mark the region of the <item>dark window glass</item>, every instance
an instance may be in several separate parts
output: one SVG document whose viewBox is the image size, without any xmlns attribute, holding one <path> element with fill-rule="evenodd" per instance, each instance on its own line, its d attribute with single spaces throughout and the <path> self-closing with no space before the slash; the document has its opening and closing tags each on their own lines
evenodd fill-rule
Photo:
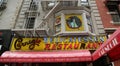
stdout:
<svg viewBox="0 0 120 66">
<path fill-rule="evenodd" d="M 29 10 L 37 10 L 38 7 L 37 6 L 36 2 L 32 1 L 30 4 Z"/>
<path fill-rule="evenodd" d="M 111 14 L 112 16 L 113 21 L 116 22 L 120 22 L 120 16 L 117 14 Z"/>
<path fill-rule="evenodd" d="M 26 21 L 26 26 L 25 27 L 29 29 L 32 29 L 34 27 L 35 19 L 36 18 L 27 18 Z"/>
<path fill-rule="evenodd" d="M 7 0 L 0 0 L 0 11 L 6 8 Z"/>
<path fill-rule="evenodd" d="M 120 22 L 120 16 L 119 7 L 117 3 L 118 2 L 109 2 L 106 4 L 111 15 L 114 22 Z"/>
</svg>

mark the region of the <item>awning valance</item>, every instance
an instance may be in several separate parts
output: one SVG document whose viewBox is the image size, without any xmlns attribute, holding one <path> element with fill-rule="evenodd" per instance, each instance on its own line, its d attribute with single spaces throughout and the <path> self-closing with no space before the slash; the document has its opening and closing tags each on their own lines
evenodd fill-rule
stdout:
<svg viewBox="0 0 120 66">
<path fill-rule="evenodd" d="M 0 62 L 5 62 L 3 63 L 8 62 L 22 62 L 20 63 L 25 62 L 82 62 L 87 61 L 85 62 L 90 61 L 92 61 L 91 56 L 91 52 L 90 54 L 89 50 L 74 50 L 70 51 L 51 51 L 47 52 L 49 51 L 39 52 L 28 52 L 14 51 L 7 51 L 2 54 L 0 58 Z"/>
<path fill-rule="evenodd" d="M 114 61 L 120 59 L 120 43 L 119 45 L 115 47 L 116 48 L 112 50 L 107 53 L 111 61 Z"/>
</svg>

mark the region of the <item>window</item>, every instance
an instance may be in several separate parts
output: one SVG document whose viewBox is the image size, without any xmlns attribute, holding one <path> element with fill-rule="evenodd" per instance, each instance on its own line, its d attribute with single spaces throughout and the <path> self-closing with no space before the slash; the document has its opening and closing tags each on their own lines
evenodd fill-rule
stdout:
<svg viewBox="0 0 120 66">
<path fill-rule="evenodd" d="M 34 28 L 35 18 L 31 17 L 33 18 L 28 18 L 26 19 L 26 23 L 25 28 L 30 29 Z"/>
<path fill-rule="evenodd" d="M 33 29 L 34 27 L 35 19 L 38 13 L 37 10 L 38 9 L 37 0 L 31 0 L 29 8 L 25 13 L 26 21 L 25 28 L 29 29 Z"/>
<path fill-rule="evenodd" d="M 42 9 L 45 11 L 50 10 L 54 7 L 57 2 L 56 0 L 52 0 L 48 1 L 50 0 L 46 1 L 42 0 L 41 3 Z"/>
<path fill-rule="evenodd" d="M 56 4 L 55 3 L 54 1 L 50 1 L 48 4 L 48 7 L 52 7 Z"/>
<path fill-rule="evenodd" d="M 36 17 L 38 13 L 37 11 L 38 7 L 37 3 L 36 2 L 32 0 L 30 3 L 29 9 L 25 12 L 25 16 L 28 17 Z"/>
<path fill-rule="evenodd" d="M 55 32 L 57 33 L 61 31 L 61 17 L 59 15 L 57 18 L 56 16 L 55 27 Z"/>
<path fill-rule="evenodd" d="M 37 10 L 38 8 L 38 6 L 35 1 L 31 1 L 30 5 L 29 10 Z"/>
<path fill-rule="evenodd" d="M 117 2 L 109 2 L 106 4 L 111 15 L 114 23 L 116 23 L 120 22 L 120 18 L 119 7 Z"/>
<path fill-rule="evenodd" d="M 118 13 L 114 13 L 116 14 L 111 14 L 112 18 L 114 22 L 120 22 L 120 15 L 119 17 Z"/>
<path fill-rule="evenodd" d="M 90 5 L 88 4 L 88 0 L 81 0 L 81 5 L 86 6 Z"/>
<path fill-rule="evenodd" d="M 92 21 L 90 16 L 86 16 L 87 20 L 87 24 L 88 24 L 89 31 L 93 33 L 93 26 Z"/>
<path fill-rule="evenodd" d="M 48 10 L 52 9 L 55 5 L 55 2 L 57 1 L 48 1 L 47 4 L 47 8 Z"/>
<path fill-rule="evenodd" d="M 0 0 L 0 11 L 6 8 L 7 0 Z"/>
</svg>

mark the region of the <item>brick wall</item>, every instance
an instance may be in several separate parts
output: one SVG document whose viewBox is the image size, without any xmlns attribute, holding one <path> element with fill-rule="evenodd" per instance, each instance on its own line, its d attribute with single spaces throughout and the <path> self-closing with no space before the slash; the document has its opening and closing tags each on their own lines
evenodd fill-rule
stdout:
<svg viewBox="0 0 120 66">
<path fill-rule="evenodd" d="M 120 25 L 115 25 L 111 23 L 112 19 L 111 15 L 110 15 L 106 6 L 105 5 L 105 0 L 96 0 L 97 6 L 102 20 L 104 27 L 105 28 L 118 28 L 119 26 Z"/>
</svg>

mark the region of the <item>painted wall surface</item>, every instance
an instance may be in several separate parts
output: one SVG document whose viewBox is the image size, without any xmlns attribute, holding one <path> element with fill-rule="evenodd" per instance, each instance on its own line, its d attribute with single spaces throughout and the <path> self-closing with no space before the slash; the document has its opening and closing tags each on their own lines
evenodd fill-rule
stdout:
<svg viewBox="0 0 120 66">
<path fill-rule="evenodd" d="M 14 27 L 16 16 L 17 18 L 17 13 L 19 10 L 20 5 L 22 2 L 21 1 L 23 0 L 8 0 L 7 5 L 6 4 L 7 8 L 2 12 L 2 15 L 0 15 L 0 29 L 12 29 Z"/>
</svg>

